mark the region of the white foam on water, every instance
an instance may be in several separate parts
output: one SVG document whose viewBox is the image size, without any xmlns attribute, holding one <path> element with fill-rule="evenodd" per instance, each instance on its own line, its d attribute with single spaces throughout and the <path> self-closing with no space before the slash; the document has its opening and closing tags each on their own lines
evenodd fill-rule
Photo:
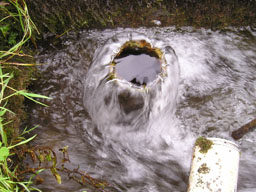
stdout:
<svg viewBox="0 0 256 192">
<path fill-rule="evenodd" d="M 80 132 L 76 137 L 84 140 L 82 147 L 73 146 L 72 157 L 77 162 L 82 162 L 84 167 L 90 166 L 90 172 L 99 177 L 104 177 L 114 183 L 113 188 L 117 191 L 151 191 L 155 192 L 170 191 L 186 191 L 193 145 L 198 136 L 219 137 L 231 140 L 231 132 L 255 118 L 256 98 L 256 56 L 256 33 L 246 29 L 251 35 L 247 37 L 240 33 L 240 29 L 231 29 L 227 32 L 188 28 L 177 29 L 170 27 L 168 28 L 158 28 L 122 29 L 99 31 L 81 32 L 81 39 L 75 43 L 68 43 L 68 47 L 64 50 L 46 55 L 44 62 L 50 65 L 43 66 L 44 75 L 49 75 L 50 86 L 43 89 L 42 93 L 47 95 L 50 89 L 53 100 L 50 110 L 52 114 L 48 118 L 49 122 L 44 128 L 54 129 L 63 141 L 61 142 L 56 141 L 56 134 L 37 140 L 43 143 L 46 139 L 50 143 L 69 143 L 68 131 L 74 133 L 76 129 Z M 167 63 L 169 67 L 167 72 L 168 76 L 157 83 L 152 83 L 152 90 L 138 90 L 122 79 L 107 80 L 110 69 L 109 64 L 114 58 L 122 44 L 131 39 L 137 40 L 145 39 L 153 45 L 169 53 L 174 50 L 175 54 L 166 54 Z M 254 168 L 256 164 L 254 156 L 256 152 L 256 143 L 255 132 L 250 132 L 239 143 L 241 150 L 241 159 L 238 186 L 238 191 L 253 192 L 256 186 Z M 132 97 L 143 98 L 144 106 L 139 110 L 125 114 L 119 104 L 118 95 L 127 90 Z M 74 52 L 78 50 L 77 46 L 81 49 L 80 60 L 73 61 L 70 55 L 62 52 L 69 51 Z M 90 59 L 84 60 L 87 52 L 94 56 L 92 63 L 87 74 L 84 74 L 85 63 L 91 61 Z M 85 117 L 83 109 L 87 110 L 91 118 Z M 83 103 L 81 93 L 84 85 L 85 86 Z M 172 65 L 173 61 L 177 64 L 175 70 Z M 44 112 L 40 115 L 34 115 L 38 117 L 45 116 Z M 48 86 L 43 81 L 41 85 Z M 107 39 L 111 40 L 105 43 Z"/>
</svg>

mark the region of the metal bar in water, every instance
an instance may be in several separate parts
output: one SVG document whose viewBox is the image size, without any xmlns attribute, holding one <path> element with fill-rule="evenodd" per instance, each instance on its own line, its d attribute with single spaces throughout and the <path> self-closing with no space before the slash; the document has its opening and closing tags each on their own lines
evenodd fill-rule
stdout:
<svg viewBox="0 0 256 192">
<path fill-rule="evenodd" d="M 254 119 L 248 123 L 244 125 L 240 128 L 232 132 L 232 135 L 233 139 L 237 140 L 242 138 L 243 136 L 249 132 L 254 130 L 256 127 L 256 118 Z"/>
</svg>

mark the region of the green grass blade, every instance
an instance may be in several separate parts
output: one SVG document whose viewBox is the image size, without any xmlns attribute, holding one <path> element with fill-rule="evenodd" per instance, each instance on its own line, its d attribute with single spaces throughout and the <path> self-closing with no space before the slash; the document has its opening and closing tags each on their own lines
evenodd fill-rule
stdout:
<svg viewBox="0 0 256 192">
<path fill-rule="evenodd" d="M 45 104 L 36 100 L 30 97 L 26 96 L 25 97 L 34 102 L 43 106 L 47 107 L 49 106 Z"/>
<path fill-rule="evenodd" d="M 46 107 L 48 107 L 47 105 L 41 102 L 34 99 L 35 98 L 52 99 L 49 97 L 37 94 L 29 93 L 28 93 L 24 91 L 19 91 L 19 95 L 20 94 L 32 101 L 34 101 L 34 102 Z"/>
<path fill-rule="evenodd" d="M 3 120 L 4 119 L 0 118 L 0 133 L 2 141 L 6 147 L 8 143 L 7 142 L 7 137 L 5 131 L 4 131 L 2 122 Z"/>
<path fill-rule="evenodd" d="M 9 181 L 9 178 L 7 177 L 3 177 L 5 178 L 1 178 L 0 183 L 1 184 L 0 187 L 1 185 L 0 190 L 1 192 L 4 191 L 10 192 L 10 191 L 6 189 L 11 189 L 11 185 Z"/>
<path fill-rule="evenodd" d="M 25 128 L 20 135 L 21 136 L 22 136 L 29 133 L 34 130 L 38 127 L 38 126 L 39 125 L 35 126 L 30 129 L 29 130 L 26 126 Z M 27 131 L 27 129 L 28 129 L 28 130 Z"/>
<path fill-rule="evenodd" d="M 14 145 L 10 146 L 8 146 L 8 149 L 11 149 L 21 145 L 23 145 L 29 142 L 34 139 L 37 135 L 35 135 L 31 137 L 30 138 L 20 142 Z"/>
<path fill-rule="evenodd" d="M 29 15 L 27 6 L 25 0 L 8 0 L 0 3 L 2 5 L 6 2 L 7 4 L 16 8 L 16 13 L 13 13 L 8 10 L 9 6 L 0 6 L 0 11 L 4 10 L 4 15 L 0 20 L 0 24 L 2 24 L 1 22 L 5 22 L 11 18 L 11 20 L 19 21 L 20 28 L 23 32 L 23 36 L 17 42 L 14 46 L 10 47 L 8 51 L 4 51 L 0 50 L 0 88 L 1 86 L 0 95 L 0 135 L 2 154 L 5 147 L 9 150 L 14 148 L 27 143 L 34 139 L 37 136 L 35 135 L 27 139 L 24 138 L 23 135 L 31 131 L 37 127 L 34 127 L 28 130 L 26 128 L 21 135 L 17 138 L 20 142 L 14 144 L 7 140 L 6 127 L 10 121 L 5 123 L 3 118 L 6 112 L 13 113 L 12 111 L 6 108 L 7 101 L 12 97 L 16 95 L 21 95 L 41 105 L 48 106 L 36 100 L 36 98 L 41 99 L 51 99 L 51 98 L 37 94 L 32 93 L 22 90 L 17 90 L 9 85 L 10 80 L 13 78 L 13 74 L 3 72 L 2 67 L 3 64 L 10 64 L 14 65 L 18 64 L 9 60 L 15 56 L 19 57 L 28 55 L 20 53 L 21 48 L 31 37 L 34 30 L 39 33 L 35 25 L 31 19 Z M 33 182 L 31 177 L 28 182 L 16 181 L 19 180 L 17 174 L 18 166 L 14 169 L 10 169 L 9 164 L 6 160 L 16 153 L 12 150 L 8 157 L 4 156 L 0 163 L 0 191 L 5 192 L 36 191 L 41 192 L 41 190 L 30 186 Z M 7 95 L 6 90 L 10 91 Z"/>
<path fill-rule="evenodd" d="M 0 117 L 1 117 L 6 113 L 7 109 L 4 108 L 4 107 L 0 107 L 2 108 L 0 111 Z"/>
<path fill-rule="evenodd" d="M 26 96 L 36 98 L 48 99 L 52 99 L 51 98 L 43 95 L 31 93 L 25 92 L 27 91 L 18 92 L 24 96 Z"/>
<path fill-rule="evenodd" d="M 9 95 L 1 99 L 1 101 L 7 100 L 8 99 L 18 94 L 17 92 L 14 93 Z"/>
<path fill-rule="evenodd" d="M 27 192 L 31 192 L 30 191 L 24 183 L 20 182 L 17 183 L 22 186 Z"/>
<path fill-rule="evenodd" d="M 0 117 L 4 115 L 6 111 L 7 112 L 8 112 L 12 114 L 16 114 L 15 113 L 8 109 L 4 107 L 0 107 Z M 4 126 L 6 124 L 5 122 Z"/>
</svg>

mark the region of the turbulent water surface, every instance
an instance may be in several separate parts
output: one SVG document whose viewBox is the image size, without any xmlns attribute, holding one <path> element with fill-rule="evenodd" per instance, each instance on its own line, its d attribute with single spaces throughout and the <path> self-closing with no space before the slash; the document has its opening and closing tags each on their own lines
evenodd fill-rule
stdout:
<svg viewBox="0 0 256 192">
<path fill-rule="evenodd" d="M 38 145 L 47 145 L 56 150 L 68 145 L 70 158 L 69 168 L 75 168 L 79 165 L 81 170 L 85 171 L 95 178 L 104 179 L 112 186 L 105 191 L 146 192 L 183 192 L 187 189 L 189 170 L 192 154 L 192 147 L 198 136 L 218 137 L 232 140 L 231 132 L 256 117 L 256 32 L 246 29 L 227 29 L 223 31 L 214 31 L 203 29 L 195 30 L 191 28 L 178 29 L 171 27 L 170 28 L 130 29 L 121 29 L 98 31 L 85 31 L 75 35 L 71 34 L 62 39 L 61 46 L 56 47 L 52 45 L 47 48 L 42 48 L 37 58 L 38 62 L 45 63 L 39 68 L 43 75 L 35 84 L 34 91 L 52 97 L 50 101 L 45 102 L 50 106 L 46 108 L 36 105 L 31 106 L 31 113 L 30 124 L 40 124 L 36 131 L 39 135 L 34 143 Z M 152 85 L 151 89 L 145 90 L 132 87 L 121 80 L 116 81 L 108 81 L 109 62 L 123 42 L 130 38 L 138 39 L 142 37 L 146 39 L 159 48 L 168 52 L 171 56 L 167 58 L 167 74 Z M 237 142 L 241 150 L 238 186 L 238 192 L 251 192 L 256 191 L 256 132 L 251 132 Z M 59 185 L 47 170 L 43 175 L 45 182 L 38 187 L 44 192 L 95 191 L 68 180 L 67 176 L 63 175 L 63 184 Z M 125 104 L 129 97 L 137 108 L 130 108 L 126 111 Z M 115 35 L 122 33 L 121 37 Z"/>
</svg>

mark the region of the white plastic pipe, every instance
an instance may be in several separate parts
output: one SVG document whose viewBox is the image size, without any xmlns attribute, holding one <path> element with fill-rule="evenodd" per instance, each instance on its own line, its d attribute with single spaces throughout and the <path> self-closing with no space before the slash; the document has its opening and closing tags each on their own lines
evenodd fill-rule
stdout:
<svg viewBox="0 0 256 192">
<path fill-rule="evenodd" d="M 237 192 L 237 184 L 239 163 L 240 153 L 238 147 L 235 143 L 228 140 L 216 138 L 205 138 L 201 137 L 197 139 L 194 148 L 194 152 L 191 167 L 189 181 L 188 192 Z"/>
</svg>

